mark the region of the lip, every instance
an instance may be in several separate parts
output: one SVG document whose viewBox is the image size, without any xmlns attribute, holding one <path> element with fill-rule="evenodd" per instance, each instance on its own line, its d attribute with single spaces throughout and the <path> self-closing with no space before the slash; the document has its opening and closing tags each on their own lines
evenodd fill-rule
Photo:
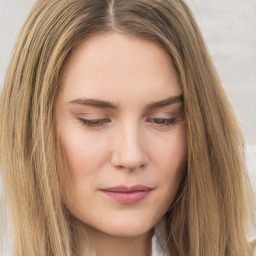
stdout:
<svg viewBox="0 0 256 256">
<path fill-rule="evenodd" d="M 134 204 L 139 202 L 146 198 L 150 193 L 153 189 L 149 187 L 142 185 L 138 184 L 140 185 L 130 186 L 122 186 L 124 185 L 101 189 L 99 190 L 110 198 L 115 200 L 122 204 Z"/>
</svg>

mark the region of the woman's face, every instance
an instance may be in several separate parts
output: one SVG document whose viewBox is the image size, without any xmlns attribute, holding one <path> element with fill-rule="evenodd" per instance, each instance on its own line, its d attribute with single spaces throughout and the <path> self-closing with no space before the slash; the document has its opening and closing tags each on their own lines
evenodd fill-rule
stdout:
<svg viewBox="0 0 256 256">
<path fill-rule="evenodd" d="M 60 92 L 56 104 L 56 115 L 57 133 L 66 157 L 69 174 L 63 185 L 65 203 L 70 212 L 85 224 L 100 232 L 116 236 L 135 236 L 143 234 L 151 230 L 166 212 L 173 201 L 184 174 L 187 149 L 183 112 L 182 93 L 176 72 L 168 56 L 163 49 L 156 44 L 146 40 L 113 32 L 93 36 L 80 43 L 73 51 L 64 69 Z"/>
</svg>

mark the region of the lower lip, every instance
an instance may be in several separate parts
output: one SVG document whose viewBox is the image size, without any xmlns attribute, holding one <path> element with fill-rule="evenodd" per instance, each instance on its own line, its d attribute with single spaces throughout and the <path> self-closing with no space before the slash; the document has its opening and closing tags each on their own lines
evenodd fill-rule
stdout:
<svg viewBox="0 0 256 256">
<path fill-rule="evenodd" d="M 102 190 L 103 193 L 112 199 L 113 199 L 119 202 L 119 203 L 126 204 L 133 204 L 137 203 L 141 201 L 148 196 L 151 191 L 151 190 L 140 191 L 128 192 L 118 192 L 108 191 Z"/>
</svg>

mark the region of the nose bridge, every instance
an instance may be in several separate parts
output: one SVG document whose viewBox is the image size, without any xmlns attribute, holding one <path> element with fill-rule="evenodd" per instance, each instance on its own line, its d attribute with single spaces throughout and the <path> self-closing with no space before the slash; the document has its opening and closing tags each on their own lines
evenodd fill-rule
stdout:
<svg viewBox="0 0 256 256">
<path fill-rule="evenodd" d="M 127 169 L 133 169 L 144 166 L 147 162 L 147 157 L 143 139 L 143 135 L 138 122 L 134 120 L 126 120 L 121 123 L 116 130 L 115 139 L 115 144 L 113 154 L 113 158 L 112 158 L 114 166 L 121 167 Z"/>
</svg>

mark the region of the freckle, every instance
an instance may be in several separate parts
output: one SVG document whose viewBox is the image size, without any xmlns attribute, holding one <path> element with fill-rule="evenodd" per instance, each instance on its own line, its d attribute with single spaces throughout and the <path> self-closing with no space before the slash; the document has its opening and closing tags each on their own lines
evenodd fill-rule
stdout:
<svg viewBox="0 0 256 256">
<path fill-rule="evenodd" d="M 165 139 L 165 142 L 168 142 L 168 139 Z"/>
</svg>

